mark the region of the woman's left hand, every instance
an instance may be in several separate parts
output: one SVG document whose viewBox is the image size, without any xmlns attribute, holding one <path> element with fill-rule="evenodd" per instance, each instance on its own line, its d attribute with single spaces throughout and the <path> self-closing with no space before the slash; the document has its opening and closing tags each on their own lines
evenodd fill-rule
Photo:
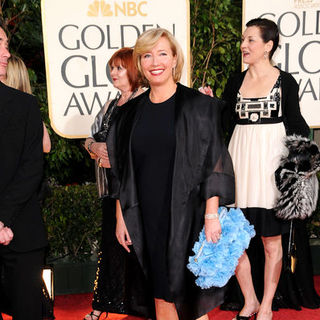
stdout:
<svg viewBox="0 0 320 320">
<path fill-rule="evenodd" d="M 221 225 L 219 219 L 205 219 L 205 233 L 206 239 L 208 242 L 212 242 L 214 243 L 218 242 L 221 236 Z"/>
</svg>

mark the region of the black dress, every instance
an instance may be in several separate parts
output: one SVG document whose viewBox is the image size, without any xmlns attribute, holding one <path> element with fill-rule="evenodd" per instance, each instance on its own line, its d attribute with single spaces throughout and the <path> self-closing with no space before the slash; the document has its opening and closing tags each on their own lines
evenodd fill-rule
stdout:
<svg viewBox="0 0 320 320">
<path fill-rule="evenodd" d="M 159 296 L 175 303 L 180 320 L 193 320 L 205 314 L 223 302 L 224 288 L 212 288 L 203 290 L 196 286 L 194 276 L 187 268 L 188 258 L 192 253 L 192 248 L 203 226 L 206 200 L 217 195 L 221 205 L 234 203 L 234 179 L 231 159 L 220 135 L 220 114 L 221 102 L 217 99 L 206 96 L 195 90 L 178 84 L 174 98 L 174 108 L 164 107 L 160 115 L 154 110 L 149 111 L 145 108 L 156 108 L 160 105 L 150 105 L 149 90 L 128 102 L 127 106 L 120 109 L 117 119 L 111 128 L 107 141 L 110 161 L 113 172 L 117 179 L 113 179 L 117 192 L 113 195 L 120 200 L 123 216 L 136 254 L 142 269 L 153 288 L 148 293 L 150 297 Z M 155 190 L 151 195 L 149 188 L 140 184 L 145 183 L 161 183 L 165 192 L 160 197 Z M 155 232 L 161 240 L 157 244 L 148 227 L 151 220 Z M 163 205 L 163 211 L 148 204 L 148 200 L 156 200 Z M 145 168 L 141 168 L 140 161 L 149 160 Z M 154 139 L 156 131 L 166 137 Z M 151 127 L 150 133 L 143 130 L 143 125 Z M 148 149 L 143 147 L 134 144 L 147 143 Z M 163 157 L 157 166 L 156 155 Z M 157 211 L 157 214 L 152 211 L 149 216 L 145 208 Z M 167 234 L 160 237 L 158 228 Z M 166 156 L 153 149 L 158 147 Z M 161 251 L 159 259 L 154 249 Z M 145 171 L 152 170 L 149 178 Z M 156 118 L 150 126 L 148 120 Z M 158 225 L 154 223 L 154 219 L 161 221 Z M 161 260 L 161 264 L 156 264 L 157 259 Z M 151 182 L 155 176 L 158 181 Z M 174 136 L 170 133 L 174 128 Z M 158 167 L 150 167 L 152 163 Z M 149 198 L 144 192 L 150 193 Z M 153 156 L 146 154 L 154 152 Z M 162 170 L 167 170 L 164 175 Z"/>
<path fill-rule="evenodd" d="M 144 232 L 147 245 L 148 261 L 151 272 L 152 282 L 154 297 L 168 301 L 172 301 L 168 283 L 168 273 L 166 264 L 168 232 L 169 228 L 172 180 L 175 146 L 174 116 L 175 106 L 175 94 L 170 99 L 162 103 L 154 104 L 149 100 L 143 107 L 143 111 L 138 121 L 133 133 L 132 147 L 134 160 L 134 168 L 136 176 L 139 202 L 140 202 Z"/>
</svg>

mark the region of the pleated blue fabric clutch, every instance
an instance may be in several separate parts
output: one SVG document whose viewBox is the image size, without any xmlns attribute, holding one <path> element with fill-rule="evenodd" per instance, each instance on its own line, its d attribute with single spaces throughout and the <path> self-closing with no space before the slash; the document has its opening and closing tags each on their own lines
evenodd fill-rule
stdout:
<svg viewBox="0 0 320 320">
<path fill-rule="evenodd" d="M 255 231 L 253 226 L 249 224 L 248 220 L 244 216 L 243 212 L 238 208 L 230 208 L 229 210 L 225 207 L 219 207 L 218 212 L 222 230 L 221 237 L 217 243 L 207 242 L 205 237 L 204 228 L 202 230 L 199 235 L 199 239 L 195 244 L 193 248 L 195 255 L 189 257 L 188 269 L 196 276 L 196 284 L 200 287 L 204 289 L 212 287 L 222 287 L 226 285 L 228 281 L 234 273 L 239 259 L 245 250 L 248 248 L 251 238 L 255 236 Z"/>
</svg>

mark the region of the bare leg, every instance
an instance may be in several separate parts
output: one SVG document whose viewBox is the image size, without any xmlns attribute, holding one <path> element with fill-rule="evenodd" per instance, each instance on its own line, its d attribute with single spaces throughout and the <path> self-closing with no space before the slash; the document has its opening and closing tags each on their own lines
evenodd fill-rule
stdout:
<svg viewBox="0 0 320 320">
<path fill-rule="evenodd" d="M 259 302 L 256 296 L 255 291 L 253 285 L 251 273 L 251 267 L 249 259 L 245 251 L 239 260 L 238 265 L 236 269 L 236 276 L 242 292 L 244 297 L 245 303 L 242 309 L 239 314 L 241 316 L 249 316 L 254 313 L 258 311 L 259 307 Z"/>
<path fill-rule="evenodd" d="M 279 281 L 282 265 L 282 247 L 281 236 L 276 236 L 272 237 L 262 237 L 263 245 L 264 245 L 265 257 L 264 285 L 264 294 L 262 302 L 259 311 L 257 319 L 262 320 L 268 320 L 272 319 L 272 301 Z"/>
<path fill-rule="evenodd" d="M 203 316 L 202 315 L 199 319 L 198 317 L 197 320 L 209 320 L 209 318 L 207 314 Z"/>
<path fill-rule="evenodd" d="M 165 300 L 161 299 L 155 299 L 156 319 L 159 320 L 179 320 L 179 319 L 174 303 L 166 302 Z M 208 316 L 206 315 L 205 315 L 201 317 L 196 320 L 209 320 Z"/>
<path fill-rule="evenodd" d="M 155 299 L 156 319 L 159 320 L 179 320 L 178 316 L 174 303 L 166 302 L 165 300 L 161 299 Z"/>
</svg>

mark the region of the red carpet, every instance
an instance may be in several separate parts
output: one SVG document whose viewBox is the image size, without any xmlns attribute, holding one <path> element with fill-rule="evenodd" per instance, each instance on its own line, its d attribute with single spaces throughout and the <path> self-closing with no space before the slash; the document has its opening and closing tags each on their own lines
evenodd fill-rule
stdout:
<svg viewBox="0 0 320 320">
<path fill-rule="evenodd" d="M 57 320 L 82 320 L 84 315 L 90 311 L 90 309 L 92 294 L 77 294 L 75 295 L 65 295 L 57 296 L 55 302 L 55 315 Z M 273 320 L 320 320 L 320 309 L 304 309 L 301 311 L 282 309 L 274 314 Z M 235 312 L 227 311 L 222 311 L 217 308 L 210 312 L 210 320 L 231 320 L 235 314 Z M 117 320 L 121 319 L 132 320 L 141 320 L 143 319 L 131 316 L 110 314 L 107 320 Z M 315 276 L 315 284 L 318 292 L 320 295 L 320 276 Z M 4 316 L 4 320 L 9 320 L 11 317 Z M 102 316 L 101 320 L 104 320 Z"/>
</svg>

